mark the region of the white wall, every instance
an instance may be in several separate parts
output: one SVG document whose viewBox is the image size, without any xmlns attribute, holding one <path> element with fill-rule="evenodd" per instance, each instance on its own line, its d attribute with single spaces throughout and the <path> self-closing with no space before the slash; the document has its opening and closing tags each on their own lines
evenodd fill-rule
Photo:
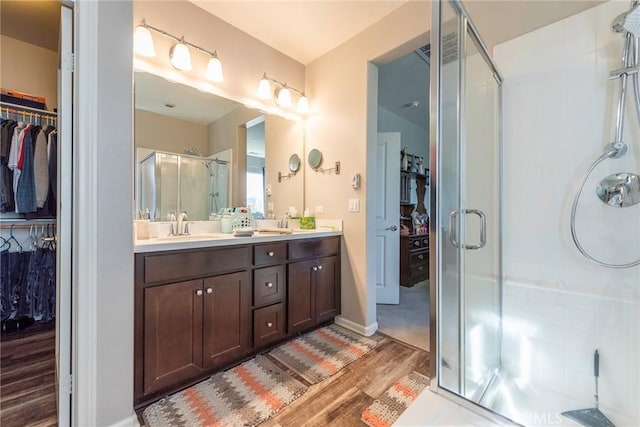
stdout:
<svg viewBox="0 0 640 427">
<path fill-rule="evenodd" d="M 74 240 L 73 252 L 74 297 L 74 422 L 80 425 L 102 426 L 136 424 L 133 409 L 133 281 L 132 212 L 133 208 L 132 77 L 131 50 L 125 47 L 132 45 L 131 20 L 131 3 L 127 1 L 75 2 L 76 97 L 74 103 L 76 117 L 74 121 Z"/>
<path fill-rule="evenodd" d="M 344 222 L 341 277 L 342 281 L 342 317 L 363 329 L 375 327 L 375 255 L 367 259 L 367 253 L 374 254 L 375 209 L 367 209 L 375 196 L 375 159 L 377 132 L 377 69 L 371 69 L 370 61 L 385 63 L 397 58 L 425 44 L 429 38 L 425 35 L 430 27 L 430 4 L 426 2 L 409 2 L 348 41 L 308 65 L 306 71 L 306 92 L 311 102 L 311 112 L 305 127 L 305 159 L 310 149 L 317 148 L 323 153 L 325 167 L 332 167 L 335 161 L 341 161 L 341 175 L 319 173 L 305 168 L 305 203 L 307 207 L 324 206 L 325 218 L 342 218 Z M 348 201 L 352 198 L 360 198 L 360 213 L 348 213 Z M 360 190 L 352 190 L 350 180 L 353 173 L 360 173 L 362 178 Z"/>
<path fill-rule="evenodd" d="M 571 205 L 580 177 L 614 137 L 615 101 L 620 83 L 608 79 L 609 72 L 620 67 L 623 37 L 610 31 L 610 21 L 629 7 L 626 2 L 613 1 L 499 45 L 495 49 L 495 58 L 504 76 L 504 270 L 506 281 L 504 299 L 505 329 L 504 360 L 511 360 L 517 374 L 529 370 L 531 379 L 545 387 L 576 398 L 586 407 L 593 406 L 592 352 L 598 347 L 601 357 L 600 386 L 601 408 L 614 422 L 640 424 L 640 376 L 640 267 L 618 270 L 596 266 L 581 256 L 572 243 L 569 226 Z M 579 205 L 577 227 L 579 236 L 588 251 L 607 262 L 627 262 L 640 257 L 640 206 L 624 209 L 608 208 L 594 194 L 595 184 L 608 174 L 621 171 L 640 172 L 640 131 L 629 91 L 624 140 L 630 144 L 628 154 L 622 159 L 608 160 L 596 169 L 587 183 Z M 531 350 L 527 356 L 521 350 L 524 342 Z M 516 332 L 509 336 L 509 326 Z"/>
<path fill-rule="evenodd" d="M 423 163 L 427 168 L 429 163 L 428 154 L 429 131 L 398 115 L 393 112 L 388 110 L 380 106 L 378 108 L 378 128 L 379 132 L 401 132 L 402 136 L 402 147 L 407 147 L 409 153 L 424 159 Z M 429 117 L 425 117 L 426 122 Z"/>
</svg>

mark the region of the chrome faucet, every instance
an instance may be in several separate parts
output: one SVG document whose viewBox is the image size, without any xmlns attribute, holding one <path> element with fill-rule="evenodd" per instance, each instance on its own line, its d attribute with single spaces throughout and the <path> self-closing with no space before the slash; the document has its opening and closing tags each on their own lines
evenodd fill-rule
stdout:
<svg viewBox="0 0 640 427">
<path fill-rule="evenodd" d="M 169 213 L 167 216 L 169 221 L 171 221 L 171 230 L 169 235 L 171 236 L 175 236 L 178 235 L 177 232 L 176 228 L 174 224 L 176 221 L 176 216 L 174 212 L 169 212 Z"/>
<path fill-rule="evenodd" d="M 177 228 L 176 233 L 176 235 L 184 235 L 189 233 L 185 233 L 185 229 L 183 221 L 187 220 L 187 214 L 184 210 L 177 215 L 176 224 Z"/>
<path fill-rule="evenodd" d="M 281 221 L 279 222 L 278 227 L 281 228 L 287 228 L 288 226 L 288 217 L 289 219 L 288 213 L 285 213 Z"/>
</svg>

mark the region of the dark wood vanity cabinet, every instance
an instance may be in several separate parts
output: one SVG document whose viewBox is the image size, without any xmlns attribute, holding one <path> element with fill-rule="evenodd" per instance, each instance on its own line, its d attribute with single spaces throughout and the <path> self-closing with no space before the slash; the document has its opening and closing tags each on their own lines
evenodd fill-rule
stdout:
<svg viewBox="0 0 640 427">
<path fill-rule="evenodd" d="M 288 269 L 288 330 L 290 334 L 304 330 L 331 319 L 340 313 L 340 278 L 339 251 L 339 238 L 334 238 L 317 241 L 304 241 L 290 242 L 289 249 L 289 261 L 316 255 L 332 255 L 295 262 L 290 262 Z"/>
<path fill-rule="evenodd" d="M 134 404 L 138 406 L 205 377 L 293 334 L 311 328 L 336 316 L 340 311 L 340 295 L 339 236 L 260 244 L 135 254 L 135 317 Z"/>
</svg>

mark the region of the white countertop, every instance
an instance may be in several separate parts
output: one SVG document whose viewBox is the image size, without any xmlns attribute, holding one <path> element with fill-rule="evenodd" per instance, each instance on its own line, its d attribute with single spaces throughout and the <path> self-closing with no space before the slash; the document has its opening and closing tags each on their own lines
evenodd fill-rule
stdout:
<svg viewBox="0 0 640 427">
<path fill-rule="evenodd" d="M 143 253 L 187 249 L 191 249 L 237 245 L 261 243 L 293 240 L 337 236 L 341 236 L 343 232 L 328 228 L 319 228 L 314 230 L 296 230 L 291 234 L 281 234 L 256 232 L 250 237 L 236 237 L 232 234 L 211 233 L 187 236 L 170 236 L 158 238 L 152 238 L 141 240 L 135 240 L 134 245 L 134 253 Z"/>
</svg>

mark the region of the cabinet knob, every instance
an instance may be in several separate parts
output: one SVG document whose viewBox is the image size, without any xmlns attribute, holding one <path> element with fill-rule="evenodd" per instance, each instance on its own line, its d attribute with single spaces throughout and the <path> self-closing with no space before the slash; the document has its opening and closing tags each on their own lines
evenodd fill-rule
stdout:
<svg viewBox="0 0 640 427">
<path fill-rule="evenodd" d="M 322 270 L 323 266 L 321 265 L 319 265 L 318 268 L 318 270 Z"/>
<path fill-rule="evenodd" d="M 318 267 L 316 266 L 315 266 L 311 269 L 314 271 L 318 271 Z"/>
<path fill-rule="evenodd" d="M 419 271 L 423 271 L 424 269 L 424 267 L 422 266 L 420 266 L 416 269 Z"/>
<path fill-rule="evenodd" d="M 212 294 L 213 290 L 212 288 L 207 288 L 206 290 L 207 294 Z"/>
<path fill-rule="evenodd" d="M 418 257 L 418 259 L 423 260 L 424 259 L 424 255 L 422 254 L 421 253 Z"/>
<path fill-rule="evenodd" d="M 273 323 L 271 322 L 266 322 L 266 326 L 269 328 L 271 328 L 273 325 Z"/>
<path fill-rule="evenodd" d="M 274 252 L 273 251 L 270 251 L 266 254 L 270 257 L 273 257 L 274 256 Z"/>
<path fill-rule="evenodd" d="M 268 282 L 267 284 L 266 282 L 266 286 L 267 288 L 271 288 L 273 287 L 273 283 L 272 282 Z"/>
<path fill-rule="evenodd" d="M 414 240 L 414 245 L 416 246 L 420 246 L 420 242 L 421 241 L 417 240 L 415 242 Z"/>
<path fill-rule="evenodd" d="M 201 289 L 197 289 L 199 290 L 196 290 L 196 294 L 197 296 L 201 296 L 203 295 L 203 291 Z"/>
</svg>

